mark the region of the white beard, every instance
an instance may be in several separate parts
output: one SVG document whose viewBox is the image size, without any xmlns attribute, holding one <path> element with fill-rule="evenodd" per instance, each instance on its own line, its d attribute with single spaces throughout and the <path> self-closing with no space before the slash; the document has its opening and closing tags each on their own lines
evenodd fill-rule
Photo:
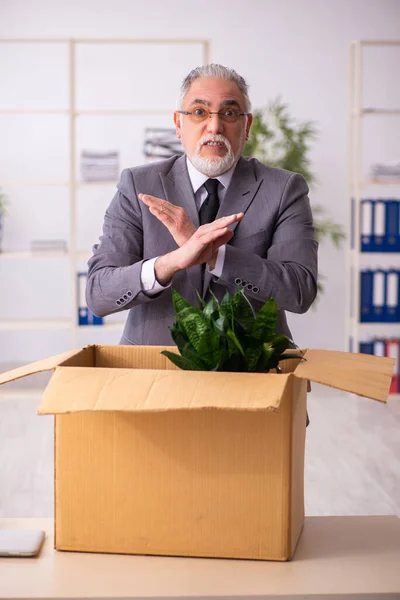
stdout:
<svg viewBox="0 0 400 600">
<path fill-rule="evenodd" d="M 236 158 L 232 150 L 230 142 L 223 136 L 219 134 L 214 136 L 207 135 L 199 140 L 195 153 L 189 158 L 194 167 L 200 172 L 209 177 L 217 177 L 227 172 L 236 163 Z M 208 141 L 224 142 L 228 152 L 223 156 L 212 157 L 205 158 L 200 155 L 201 147 Z"/>
</svg>

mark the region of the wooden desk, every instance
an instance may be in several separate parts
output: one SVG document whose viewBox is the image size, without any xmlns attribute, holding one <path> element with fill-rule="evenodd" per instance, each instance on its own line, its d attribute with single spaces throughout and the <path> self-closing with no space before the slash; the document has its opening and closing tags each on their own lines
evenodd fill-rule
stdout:
<svg viewBox="0 0 400 600">
<path fill-rule="evenodd" d="M 49 519 L 0 519 L 0 528 L 37 528 L 46 530 L 47 536 L 39 558 L 0 558 L 0 598 L 20 599 L 35 598 L 73 598 L 178 599 L 214 600 L 223 598 L 248 599 L 335 599 L 358 600 L 362 598 L 373 600 L 384 598 L 400 600 L 400 519 L 394 516 L 352 517 L 308 517 L 293 561 L 286 563 L 211 559 L 175 558 L 58 552 L 53 549 L 53 521 Z"/>
</svg>

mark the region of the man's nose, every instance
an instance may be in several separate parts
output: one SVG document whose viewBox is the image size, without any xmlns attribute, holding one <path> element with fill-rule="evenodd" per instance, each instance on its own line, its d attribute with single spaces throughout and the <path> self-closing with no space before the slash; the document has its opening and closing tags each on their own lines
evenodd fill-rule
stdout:
<svg viewBox="0 0 400 600">
<path fill-rule="evenodd" d="M 207 119 L 207 131 L 210 133 L 222 133 L 224 128 L 223 122 L 220 116 L 219 115 L 214 113 L 210 115 Z"/>
</svg>

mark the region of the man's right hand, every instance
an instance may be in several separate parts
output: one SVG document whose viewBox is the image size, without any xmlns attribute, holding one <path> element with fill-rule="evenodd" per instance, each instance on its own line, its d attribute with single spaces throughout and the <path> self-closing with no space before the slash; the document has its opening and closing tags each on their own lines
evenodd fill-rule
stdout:
<svg viewBox="0 0 400 600">
<path fill-rule="evenodd" d="M 228 226 L 243 219 L 243 213 L 238 213 L 225 217 L 223 217 L 211 223 L 200 226 L 182 246 L 171 252 L 158 258 L 155 263 L 155 274 L 158 282 L 162 285 L 167 286 L 177 272 L 198 264 L 206 263 L 215 255 L 219 247 L 227 243 L 234 235 Z"/>
</svg>

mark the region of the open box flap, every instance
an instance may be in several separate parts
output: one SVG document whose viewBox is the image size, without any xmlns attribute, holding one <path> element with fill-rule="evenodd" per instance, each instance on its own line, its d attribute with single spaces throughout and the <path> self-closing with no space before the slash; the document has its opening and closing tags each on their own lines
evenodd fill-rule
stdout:
<svg viewBox="0 0 400 600">
<path fill-rule="evenodd" d="M 39 414 L 57 414 L 84 411 L 157 411 L 202 409 L 207 408 L 245 410 L 278 410 L 289 379 L 292 375 L 277 374 L 212 372 L 119 368 L 57 367 L 46 389 L 38 410 Z"/>
<path fill-rule="evenodd" d="M 332 387 L 384 402 L 386 402 L 389 391 L 395 363 L 394 359 L 363 354 L 324 350 L 306 350 L 304 355 L 306 360 L 300 362 L 294 372 L 295 376 L 306 379 Z"/>
<path fill-rule="evenodd" d="M 82 349 L 80 348 L 43 359 L 14 369 L 0 374 L 0 385 L 27 376 L 37 373 L 47 371 L 53 369 L 66 361 L 72 357 L 77 355 L 82 352 Z"/>
</svg>

